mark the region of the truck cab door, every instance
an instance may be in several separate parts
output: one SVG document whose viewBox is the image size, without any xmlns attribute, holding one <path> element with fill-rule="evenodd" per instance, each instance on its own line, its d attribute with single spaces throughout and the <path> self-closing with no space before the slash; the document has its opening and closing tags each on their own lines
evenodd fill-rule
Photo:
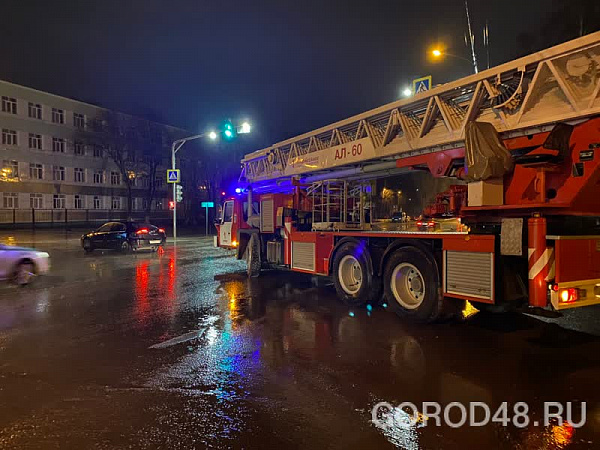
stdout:
<svg viewBox="0 0 600 450">
<path fill-rule="evenodd" d="M 232 246 L 232 240 L 233 242 L 232 234 L 234 211 L 234 201 L 230 200 L 225 202 L 223 209 L 223 215 L 221 224 L 219 228 L 219 241 L 221 245 L 226 246 Z"/>
</svg>

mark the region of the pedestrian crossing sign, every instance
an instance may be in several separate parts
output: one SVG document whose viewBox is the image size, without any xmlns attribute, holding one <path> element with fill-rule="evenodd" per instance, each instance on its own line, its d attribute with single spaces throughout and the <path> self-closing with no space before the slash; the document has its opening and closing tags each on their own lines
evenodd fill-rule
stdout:
<svg viewBox="0 0 600 450">
<path fill-rule="evenodd" d="M 180 181 L 180 170 L 178 169 L 168 169 L 167 172 L 167 182 L 170 183 L 179 183 Z"/>
<path fill-rule="evenodd" d="M 427 76 L 425 77 L 424 77 L 413 80 L 413 95 L 414 95 L 430 90 L 432 86 L 432 78 L 431 76 Z"/>
</svg>

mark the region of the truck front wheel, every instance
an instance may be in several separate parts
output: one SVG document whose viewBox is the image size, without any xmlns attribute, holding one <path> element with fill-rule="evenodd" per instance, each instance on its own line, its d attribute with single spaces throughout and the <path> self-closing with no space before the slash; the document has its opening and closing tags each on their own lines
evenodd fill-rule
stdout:
<svg viewBox="0 0 600 450">
<path fill-rule="evenodd" d="M 347 304 L 351 306 L 358 306 L 370 302 L 378 302 L 381 291 L 381 283 L 379 278 L 373 275 L 370 268 L 368 251 L 363 244 L 348 242 L 341 247 L 336 253 L 333 263 L 333 277 L 335 288 L 339 298 Z"/>
<path fill-rule="evenodd" d="M 440 292 L 440 283 L 436 265 L 434 259 L 428 252 L 412 247 L 404 247 L 394 252 L 389 259 L 385 267 L 384 276 L 384 285 L 385 295 L 391 307 L 399 316 L 409 318 L 418 322 L 432 322 L 439 318 L 442 308 L 442 302 L 443 298 Z"/>
</svg>

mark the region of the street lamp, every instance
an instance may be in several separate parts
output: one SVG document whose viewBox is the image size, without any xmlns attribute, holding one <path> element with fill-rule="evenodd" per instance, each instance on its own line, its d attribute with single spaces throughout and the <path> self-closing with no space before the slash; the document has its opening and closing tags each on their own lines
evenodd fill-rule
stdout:
<svg viewBox="0 0 600 450">
<path fill-rule="evenodd" d="M 439 59 L 443 57 L 449 57 L 459 59 L 467 62 L 470 64 L 474 63 L 469 59 L 458 55 L 457 55 L 449 53 L 438 48 L 431 50 L 431 53 L 434 59 Z M 478 71 L 475 65 L 474 66 L 474 73 L 478 73 Z"/>
<path fill-rule="evenodd" d="M 410 97 L 412 94 L 413 93 L 411 88 L 407 87 L 403 89 L 402 93 L 404 97 Z"/>
<path fill-rule="evenodd" d="M 214 130 L 211 131 L 173 141 L 171 149 L 171 161 L 172 169 L 176 171 L 176 154 L 186 142 L 206 137 L 214 141 L 219 136 Z M 173 183 L 173 236 L 174 242 L 176 242 L 177 236 L 176 211 L 177 207 L 177 203 L 176 199 L 177 195 L 177 183 Z M 226 139 L 230 139 L 234 137 L 233 129 L 230 122 L 227 122 L 222 134 Z M 248 122 L 244 122 L 240 128 L 244 130 L 243 134 L 250 132 L 250 125 Z"/>
<path fill-rule="evenodd" d="M 247 122 L 246 121 L 242 123 L 238 130 L 238 134 L 247 134 L 251 132 L 251 125 Z"/>
</svg>

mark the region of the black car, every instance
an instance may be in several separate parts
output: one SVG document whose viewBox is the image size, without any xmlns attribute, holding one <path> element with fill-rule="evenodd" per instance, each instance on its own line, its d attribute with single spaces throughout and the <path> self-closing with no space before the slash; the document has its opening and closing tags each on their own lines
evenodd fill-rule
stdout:
<svg viewBox="0 0 600 450">
<path fill-rule="evenodd" d="M 405 222 L 406 216 L 406 214 L 400 211 L 401 212 L 396 212 L 392 214 L 391 221 L 392 223 L 396 223 Z"/>
<path fill-rule="evenodd" d="M 150 224 L 139 223 L 126 221 L 127 222 L 107 222 L 96 230 L 86 234 L 81 237 L 81 245 L 86 252 L 91 252 L 96 249 L 115 249 L 123 252 L 134 251 L 141 249 L 149 249 L 155 251 L 166 243 L 166 235 L 165 230 Z"/>
</svg>

